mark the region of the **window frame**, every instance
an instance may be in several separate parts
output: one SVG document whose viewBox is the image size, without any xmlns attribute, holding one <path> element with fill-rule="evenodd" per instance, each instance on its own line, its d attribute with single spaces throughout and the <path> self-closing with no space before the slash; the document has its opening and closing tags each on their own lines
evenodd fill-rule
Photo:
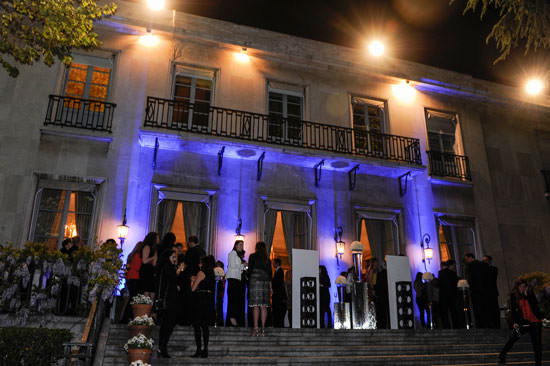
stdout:
<svg viewBox="0 0 550 366">
<path fill-rule="evenodd" d="M 437 152 L 447 154 L 464 155 L 463 142 L 461 131 L 461 126 L 458 113 L 449 111 L 445 111 L 431 108 L 425 108 L 426 141 L 427 150 L 431 152 Z M 437 118 L 443 119 L 447 119 L 454 125 L 454 134 L 448 133 L 441 131 L 430 130 L 429 125 L 430 114 Z M 453 152 L 444 150 L 444 145 L 442 137 L 443 135 L 454 136 L 454 145 Z M 439 146 L 439 150 L 434 150 L 430 144 L 430 133 L 438 134 Z"/>
<path fill-rule="evenodd" d="M 97 178 L 67 177 L 65 176 L 60 177 L 47 174 L 38 174 L 38 179 L 33 199 L 32 213 L 27 238 L 30 241 L 34 241 L 35 234 L 38 217 L 40 210 L 41 197 L 43 189 L 49 189 L 66 191 L 69 195 L 74 192 L 88 192 L 92 194 L 94 201 L 90 221 L 89 235 L 86 239 L 86 245 L 92 248 L 95 243 L 98 215 L 98 210 L 100 206 L 101 192 L 101 185 L 105 179 Z M 64 230 L 62 228 L 66 223 L 69 210 L 70 200 L 65 199 L 60 226 L 60 231 L 58 237 L 58 244 L 57 249 L 61 248 L 61 244 L 64 239 Z"/>
<path fill-rule="evenodd" d="M 62 92 L 63 96 L 83 99 L 86 100 L 92 100 L 101 103 L 109 102 L 111 97 L 115 62 L 115 55 L 106 56 L 92 55 L 85 55 L 75 54 L 70 65 L 65 67 L 64 78 L 63 76 Z M 66 91 L 71 69 L 72 63 L 87 65 L 88 67 L 86 71 L 86 80 L 84 83 L 84 90 L 82 96 L 79 97 L 71 95 L 67 95 Z M 110 70 L 108 79 L 106 96 L 104 100 L 94 99 L 90 99 L 89 93 L 92 85 L 93 73 L 94 75 L 93 68 L 95 67 L 106 68 Z"/>
<path fill-rule="evenodd" d="M 191 80 L 189 99 L 188 103 L 194 105 L 195 107 L 197 79 L 210 81 L 210 92 L 209 109 L 214 103 L 215 90 L 216 82 L 217 70 L 176 63 L 173 66 L 173 71 L 170 95 L 171 100 L 175 103 L 176 101 L 176 95 L 175 95 L 177 83 L 177 78 L 178 76 L 190 78 Z M 189 113 L 189 107 L 185 113 L 188 113 L 187 122 L 187 129 L 192 130 L 193 126 L 204 127 L 209 131 L 211 130 L 212 121 L 209 112 L 207 117 L 208 121 L 206 125 L 197 123 L 193 124 L 194 117 L 197 111 L 193 109 L 193 113 Z M 180 101 L 185 102 L 183 97 L 180 97 Z M 173 112 L 174 114 L 176 108 L 174 104 Z"/>
<path fill-rule="evenodd" d="M 405 238 L 403 231 L 403 219 L 402 211 L 400 208 L 380 207 L 353 205 L 354 221 L 354 233 L 356 238 L 359 238 L 363 219 L 368 220 L 366 219 L 385 221 L 392 221 L 394 237 L 394 248 L 395 255 L 400 255 L 406 251 L 403 247 L 401 238 Z M 378 258 L 380 264 L 383 262 L 383 258 Z"/>
<path fill-rule="evenodd" d="M 305 87 L 293 84 L 279 82 L 272 80 L 267 80 L 266 99 L 266 114 L 269 116 L 266 134 L 267 138 L 279 141 L 290 141 L 300 144 L 304 138 L 303 133 L 302 122 L 305 118 L 305 114 L 306 92 Z M 297 121 L 295 116 L 288 117 L 288 96 L 299 98 L 300 102 L 300 115 Z M 271 93 L 281 94 L 282 98 L 282 110 L 280 118 L 277 111 L 275 115 L 270 111 Z M 272 126 L 281 127 L 281 134 L 271 134 L 270 130 Z M 290 130 L 294 129 L 298 131 L 298 135 L 291 136 Z M 289 126 L 290 123 L 295 126 Z M 276 126 L 278 124 L 281 126 Z"/>
</svg>

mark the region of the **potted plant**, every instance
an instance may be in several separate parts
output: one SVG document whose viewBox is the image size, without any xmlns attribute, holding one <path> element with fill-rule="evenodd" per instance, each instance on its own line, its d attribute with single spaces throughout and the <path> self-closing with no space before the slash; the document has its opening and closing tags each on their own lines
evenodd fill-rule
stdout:
<svg viewBox="0 0 550 366">
<path fill-rule="evenodd" d="M 144 362 L 148 362 L 151 356 L 152 351 L 154 344 L 154 340 L 141 334 L 135 336 L 128 340 L 124 347 L 128 354 L 128 358 L 129 362 L 135 362 L 139 360 Z"/>
<path fill-rule="evenodd" d="M 131 362 L 130 366 L 150 366 L 152 365 L 141 360 L 136 360 L 138 361 Z"/>
<path fill-rule="evenodd" d="M 128 323 L 129 328 L 131 336 L 133 337 L 141 333 L 149 338 L 152 327 L 155 325 L 153 318 L 144 313 L 144 315 L 136 317 Z"/>
<path fill-rule="evenodd" d="M 152 299 L 148 296 L 141 294 L 138 295 L 133 297 L 130 303 L 132 306 L 133 313 L 135 317 L 141 316 L 146 314 L 149 315 L 152 309 L 153 303 Z"/>
</svg>

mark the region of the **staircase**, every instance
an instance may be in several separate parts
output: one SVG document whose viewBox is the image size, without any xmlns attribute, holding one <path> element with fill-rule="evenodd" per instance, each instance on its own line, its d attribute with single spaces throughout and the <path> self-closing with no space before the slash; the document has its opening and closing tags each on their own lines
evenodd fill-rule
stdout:
<svg viewBox="0 0 550 366">
<path fill-rule="evenodd" d="M 432 331 L 386 330 L 371 331 L 319 329 L 266 329 L 265 337 L 250 337 L 250 328 L 211 328 L 208 360 L 189 358 L 195 351 L 194 335 L 191 327 L 176 327 L 170 341 L 168 350 L 172 359 L 157 359 L 155 354 L 150 362 L 153 366 L 162 365 L 349 365 L 492 365 L 496 364 L 498 353 L 508 338 L 509 330 L 436 330 Z M 97 353 L 96 364 L 107 366 L 128 366 L 127 357 L 122 347 L 129 337 L 127 326 L 120 324 L 110 324 L 103 354 Z M 508 356 L 507 364 L 516 365 L 532 365 L 534 361 L 529 335 L 525 334 L 516 344 Z M 550 365 L 550 331 L 546 330 L 543 335 L 543 365 Z M 158 329 L 154 329 L 153 338 L 158 341 Z"/>
</svg>

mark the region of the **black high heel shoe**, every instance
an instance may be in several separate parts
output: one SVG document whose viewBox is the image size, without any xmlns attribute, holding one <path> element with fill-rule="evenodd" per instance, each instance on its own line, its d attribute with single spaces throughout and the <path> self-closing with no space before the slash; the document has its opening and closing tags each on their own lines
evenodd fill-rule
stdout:
<svg viewBox="0 0 550 366">
<path fill-rule="evenodd" d="M 204 349 L 201 353 L 200 357 L 203 358 L 208 358 L 208 350 L 206 349 Z"/>
<path fill-rule="evenodd" d="M 198 350 L 190 357 L 194 358 L 198 358 L 201 357 L 202 352 L 199 350 Z"/>
</svg>

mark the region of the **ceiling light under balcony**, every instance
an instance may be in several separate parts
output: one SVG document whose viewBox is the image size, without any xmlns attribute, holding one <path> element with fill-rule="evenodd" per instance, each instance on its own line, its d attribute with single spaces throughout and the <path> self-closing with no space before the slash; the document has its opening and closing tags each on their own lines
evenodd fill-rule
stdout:
<svg viewBox="0 0 550 366">
<path fill-rule="evenodd" d="M 246 47 L 243 47 L 239 52 L 235 52 L 235 57 L 237 61 L 244 63 L 249 62 L 249 57 L 248 52 Z"/>
<path fill-rule="evenodd" d="M 156 46 L 159 42 L 159 40 L 157 36 L 153 35 L 152 30 L 148 29 L 146 33 L 139 38 L 139 43 L 144 46 L 147 47 L 152 47 Z"/>
</svg>

